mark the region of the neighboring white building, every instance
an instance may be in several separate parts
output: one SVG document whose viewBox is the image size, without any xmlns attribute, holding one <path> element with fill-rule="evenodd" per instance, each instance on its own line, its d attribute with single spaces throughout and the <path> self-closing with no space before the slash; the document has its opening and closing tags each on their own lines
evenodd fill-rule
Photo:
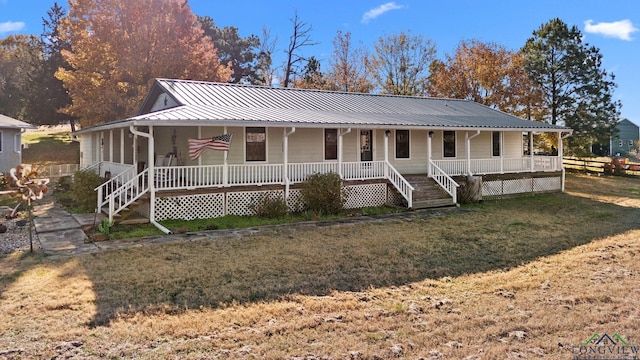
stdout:
<svg viewBox="0 0 640 360">
<path fill-rule="evenodd" d="M 35 127 L 22 121 L 0 114 L 0 172 L 7 174 L 11 169 L 22 163 L 22 149 L 21 134 L 26 129 L 36 128 Z"/>
<path fill-rule="evenodd" d="M 99 207 L 110 207 L 110 217 L 114 216 L 138 198 L 150 199 L 137 210 L 149 217 L 152 223 L 167 218 L 202 218 L 234 214 L 251 214 L 246 205 L 263 191 L 281 193 L 293 206 L 299 194 L 295 186 L 311 174 L 333 171 L 340 174 L 352 190 L 347 205 L 353 207 L 378 205 L 390 202 L 401 202 L 411 208 L 456 203 L 457 182 L 467 175 L 483 176 L 483 196 L 492 196 L 535 191 L 559 191 L 563 188 L 562 138 L 571 134 L 570 128 L 524 120 L 471 101 L 265 87 L 183 80 L 157 79 L 137 116 L 84 129 L 75 133 L 79 137 L 81 167 L 94 169 L 103 175 L 108 171 L 112 179 L 99 189 Z M 189 158 L 188 138 L 210 138 L 223 134 L 233 134 L 229 152 L 208 150 L 195 160 Z M 533 135 L 540 133 L 555 133 L 560 141 L 557 156 L 523 155 L 524 134 L 532 149 Z M 437 186 L 449 197 L 443 202 L 429 202 L 429 194 L 410 183 L 425 183 L 424 179 L 414 180 L 417 173 Z"/>
</svg>

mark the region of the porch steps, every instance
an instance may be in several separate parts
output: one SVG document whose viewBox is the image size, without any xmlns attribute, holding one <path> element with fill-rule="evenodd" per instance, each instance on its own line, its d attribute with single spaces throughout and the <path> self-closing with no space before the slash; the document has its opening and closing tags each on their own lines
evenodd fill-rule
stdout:
<svg viewBox="0 0 640 360">
<path fill-rule="evenodd" d="M 139 199 L 131 204 L 129 206 L 119 213 L 114 215 L 114 223 L 117 224 L 129 225 L 149 223 L 149 219 L 146 217 L 138 213 L 137 210 L 143 203 L 148 203 L 149 199 L 144 197 Z M 102 213 L 108 214 L 108 208 L 102 208 Z"/>
<path fill-rule="evenodd" d="M 403 175 L 408 182 L 414 187 L 413 196 L 413 209 L 433 208 L 438 207 L 454 206 L 452 197 L 447 193 L 432 179 L 425 174 L 412 174 L 410 175 Z"/>
</svg>

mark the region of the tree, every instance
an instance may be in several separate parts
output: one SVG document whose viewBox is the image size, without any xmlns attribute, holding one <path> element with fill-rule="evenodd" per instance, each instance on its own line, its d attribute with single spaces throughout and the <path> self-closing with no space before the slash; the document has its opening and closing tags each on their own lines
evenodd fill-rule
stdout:
<svg viewBox="0 0 640 360">
<path fill-rule="evenodd" d="M 562 124 L 575 130 L 573 136 L 569 138 L 569 145 L 575 151 L 586 146 L 609 138 L 613 133 L 615 125 L 619 119 L 620 102 L 613 100 L 612 93 L 616 86 L 614 79 L 602 66 L 602 56 L 597 48 L 583 42 L 583 36 L 576 26 L 568 27 L 562 20 L 555 18 L 541 26 L 526 43 L 523 49 L 525 56 L 524 66 L 530 77 L 543 92 L 543 108 L 544 120 L 552 124 Z"/>
<path fill-rule="evenodd" d="M 321 71 L 321 65 L 319 61 L 313 56 L 308 59 L 307 64 L 304 68 L 301 78 L 294 80 L 294 88 L 314 89 L 323 90 L 330 90 L 329 85 L 326 80 L 325 76 Z"/>
<path fill-rule="evenodd" d="M 272 57 L 277 41 L 277 35 L 272 41 L 271 37 L 271 33 L 270 29 L 263 25 L 262 31 L 262 35 L 260 39 L 260 46 L 258 56 L 257 74 L 258 74 L 257 78 L 263 82 L 257 85 L 261 85 L 272 86 L 274 75 L 276 70 L 272 66 Z"/>
<path fill-rule="evenodd" d="M 367 59 L 367 68 L 382 93 L 400 95 L 424 95 L 426 86 L 428 74 L 428 66 L 434 59 L 436 52 L 436 47 L 421 35 L 412 36 L 409 32 L 401 32 L 401 33 L 385 37 L 380 37 L 374 45 L 374 52 Z"/>
<path fill-rule="evenodd" d="M 453 56 L 447 54 L 445 61 L 434 60 L 431 64 L 427 91 L 430 96 L 471 100 L 521 117 L 531 117 L 531 103 L 539 97 L 522 65 L 523 58 L 521 53 L 508 50 L 502 46 L 492 43 L 486 43 L 474 40 L 460 42 Z"/>
<path fill-rule="evenodd" d="M 135 114 L 142 100 L 156 77 L 170 77 L 227 82 L 231 71 L 220 64 L 216 51 L 210 39 L 204 36 L 201 28 L 186 2 L 182 0 L 157 0 L 139 1 L 117 0 L 70 0 L 69 5 L 69 14 L 61 23 L 61 37 L 72 44 L 71 50 L 62 50 L 63 57 L 70 64 L 70 69 L 59 68 L 56 77 L 62 80 L 72 99 L 72 104 L 64 109 L 66 114 L 78 117 L 84 127 L 131 116 Z"/>
<path fill-rule="evenodd" d="M 25 100 L 28 96 L 30 74 L 36 73 L 40 71 L 39 67 L 42 65 L 42 59 L 41 46 L 38 38 L 30 35 L 12 35 L 0 40 L 0 113 L 8 116 L 30 122 L 32 121 L 27 116 L 28 103 Z"/>
<path fill-rule="evenodd" d="M 352 43 L 350 31 L 344 34 L 340 31 L 338 31 L 333 41 L 333 55 L 331 61 L 331 71 L 329 76 L 334 84 L 333 87 L 337 90 L 348 92 L 354 92 L 369 93 L 375 87 L 367 77 L 365 61 L 367 55 L 364 49 L 360 48 L 354 48 Z"/>
<path fill-rule="evenodd" d="M 68 70 L 69 66 L 62 55 L 62 50 L 69 51 L 72 47 L 68 40 L 63 40 L 60 35 L 59 24 L 66 15 L 65 10 L 56 3 L 47 12 L 48 18 L 43 18 L 43 31 L 40 37 L 40 44 L 43 58 L 36 61 L 42 62 L 42 66 L 37 67 L 38 71 L 32 72 L 29 81 L 29 94 L 26 98 L 27 106 L 27 113 L 26 117 L 30 119 L 32 124 L 47 125 L 57 125 L 69 119 L 72 131 L 75 131 L 74 118 L 66 114 L 62 114 L 59 110 L 71 105 L 71 99 L 61 81 L 54 76 L 59 67 Z"/>
<path fill-rule="evenodd" d="M 240 38 L 237 27 L 228 27 L 220 28 L 216 26 L 212 18 L 208 16 L 202 17 L 198 16 L 198 21 L 203 29 L 205 35 L 211 38 L 217 51 L 220 62 L 224 65 L 229 64 L 233 74 L 228 82 L 234 83 L 257 84 L 263 83 L 265 79 L 261 79 L 258 72 L 260 40 L 257 36 L 251 35 L 245 38 Z"/>
<path fill-rule="evenodd" d="M 302 48 L 309 46 L 317 45 L 317 43 L 311 40 L 310 34 L 313 27 L 300 19 L 296 10 L 293 19 L 290 19 L 293 25 L 293 29 L 288 48 L 286 52 L 287 58 L 284 70 L 283 81 L 282 85 L 287 89 L 292 81 L 291 77 L 298 73 L 297 65 L 301 62 L 307 59 L 300 54 Z"/>
</svg>

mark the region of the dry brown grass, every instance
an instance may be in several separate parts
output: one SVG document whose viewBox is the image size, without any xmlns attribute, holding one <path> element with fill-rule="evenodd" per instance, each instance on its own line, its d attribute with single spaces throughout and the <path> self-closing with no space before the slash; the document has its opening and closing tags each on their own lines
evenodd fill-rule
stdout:
<svg viewBox="0 0 640 360">
<path fill-rule="evenodd" d="M 570 176 L 566 193 L 490 202 L 466 208 L 462 212 L 409 222 L 400 221 L 371 225 L 352 225 L 294 232 L 274 230 L 272 235 L 214 242 L 199 242 L 128 250 L 64 259 L 54 259 L 16 254 L 0 259 L 0 357 L 17 358 L 172 358 L 190 359 L 213 358 L 462 358 L 473 359 L 538 358 L 569 359 L 571 346 L 587 340 L 593 333 L 617 333 L 630 343 L 639 344 L 640 252 L 638 222 L 640 218 L 640 179 Z"/>
</svg>

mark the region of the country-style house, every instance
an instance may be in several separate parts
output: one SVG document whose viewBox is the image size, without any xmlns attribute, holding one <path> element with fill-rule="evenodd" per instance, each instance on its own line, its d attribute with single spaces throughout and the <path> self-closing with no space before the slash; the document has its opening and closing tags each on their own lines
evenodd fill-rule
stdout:
<svg viewBox="0 0 640 360">
<path fill-rule="evenodd" d="M 265 192 L 276 193 L 285 198 L 292 208 L 299 206 L 300 191 L 296 188 L 309 174 L 331 172 L 339 173 L 349 191 L 346 207 L 350 208 L 396 203 L 412 208 L 451 205 L 457 203 L 457 186 L 469 175 L 482 176 L 482 195 L 487 197 L 526 192 L 559 191 L 563 189 L 562 139 L 572 133 L 569 128 L 524 120 L 470 101 L 266 87 L 168 79 L 156 79 L 137 116 L 84 129 L 75 133 L 80 142 L 80 166 L 109 176 L 109 180 L 98 188 L 98 208 L 105 208 L 111 220 L 138 203 L 137 212 L 168 233 L 157 221 L 169 218 L 193 219 L 215 217 L 229 214 L 250 215 L 249 204 Z M 558 140 L 558 153 L 551 156 L 536 156 L 533 150 L 533 135 L 553 132 Z M 203 150 L 198 158 L 190 158 L 189 138 L 194 156 L 197 144 L 229 151 Z"/>
</svg>

